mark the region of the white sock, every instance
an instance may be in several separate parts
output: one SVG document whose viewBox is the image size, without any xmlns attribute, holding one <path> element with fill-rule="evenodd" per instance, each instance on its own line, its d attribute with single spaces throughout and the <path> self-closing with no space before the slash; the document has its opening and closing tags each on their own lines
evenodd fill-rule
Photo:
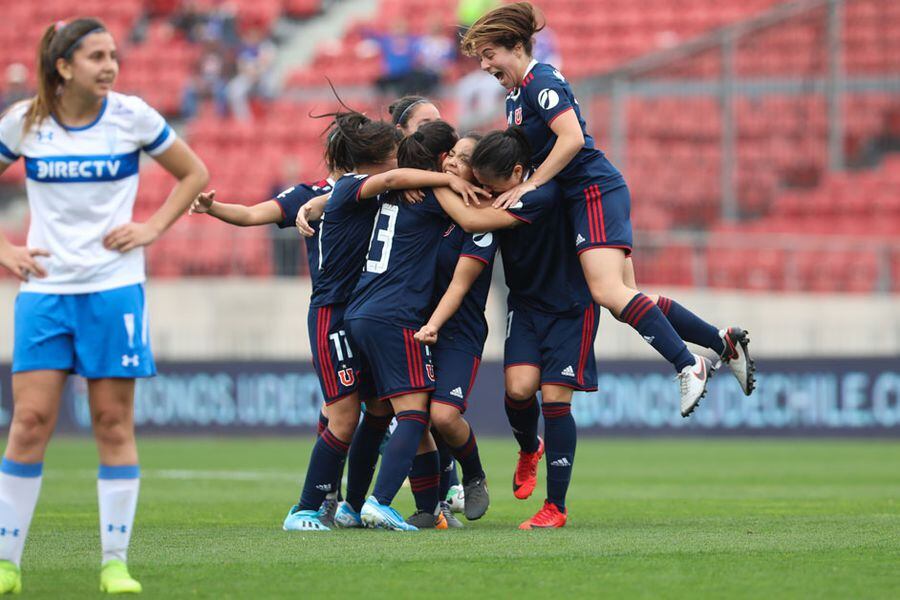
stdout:
<svg viewBox="0 0 900 600">
<path fill-rule="evenodd" d="M 114 558 L 126 562 L 128 549 L 136 510 L 140 478 L 140 471 L 138 465 L 116 466 L 100 465 L 98 475 L 98 492 L 102 554 L 102 565 Z"/>
<path fill-rule="evenodd" d="M 0 467 L 0 560 L 8 560 L 19 566 L 29 528 L 38 498 L 42 481 L 42 471 L 43 463 L 19 463 L 3 457 Z"/>
</svg>

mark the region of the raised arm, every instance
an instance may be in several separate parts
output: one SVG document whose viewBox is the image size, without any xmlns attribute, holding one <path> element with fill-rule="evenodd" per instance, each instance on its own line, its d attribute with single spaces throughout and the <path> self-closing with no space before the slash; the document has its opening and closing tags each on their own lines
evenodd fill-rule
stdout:
<svg viewBox="0 0 900 600">
<path fill-rule="evenodd" d="M 144 223 L 127 223 L 114 228 L 108 232 L 102 242 L 107 249 L 126 252 L 136 247 L 150 244 L 164 232 L 187 210 L 196 197 L 208 183 L 209 175 L 205 166 L 198 156 L 181 139 L 177 139 L 164 153 L 154 157 L 159 164 L 175 177 L 178 181 L 161 207 Z"/>
<path fill-rule="evenodd" d="M 331 194 L 327 193 L 311 199 L 302 206 L 298 212 L 295 223 L 301 235 L 305 237 L 311 237 L 315 235 L 315 231 L 310 225 L 310 223 L 320 220 L 322 217 L 326 203 Z"/>
<path fill-rule="evenodd" d="M 447 188 L 434 189 L 435 196 L 443 209 L 454 221 L 468 233 L 480 233 L 518 226 L 521 222 L 505 210 L 494 209 L 488 206 L 482 207 L 469 206 L 465 205 L 460 197 Z"/>
<path fill-rule="evenodd" d="M 414 336 L 416 340 L 427 345 L 432 345 L 437 342 L 439 331 L 460 307 L 464 298 L 484 269 L 485 263 L 478 259 L 466 256 L 461 256 L 458 261 L 451 282 L 428 321 Z"/>
<path fill-rule="evenodd" d="M 222 221 L 230 224 L 244 227 L 280 223 L 283 217 L 281 208 L 277 201 L 271 199 L 249 206 L 215 201 L 216 190 L 197 195 L 190 208 L 190 214 L 207 214 Z"/>
</svg>

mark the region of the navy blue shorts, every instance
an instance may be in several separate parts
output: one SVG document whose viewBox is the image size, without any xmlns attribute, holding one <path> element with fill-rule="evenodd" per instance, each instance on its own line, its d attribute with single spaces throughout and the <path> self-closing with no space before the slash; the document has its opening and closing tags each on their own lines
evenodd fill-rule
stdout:
<svg viewBox="0 0 900 600">
<path fill-rule="evenodd" d="M 597 378 L 596 361 L 593 349 L 599 318 L 599 306 L 592 304 L 581 315 L 560 316 L 529 309 L 510 309 L 507 318 L 507 332 L 504 357 L 504 369 L 518 365 L 533 365 L 541 370 L 541 384 L 559 385 L 581 391 L 593 391 L 597 389 Z"/>
<path fill-rule="evenodd" d="M 141 283 L 97 292 L 74 294 L 57 294 L 22 292 L 16 298 L 14 312 L 14 344 L 12 369 L 14 373 L 37 370 L 57 370 L 70 371 L 89 379 L 112 378 L 140 378 L 156 375 L 156 369 L 149 340 L 144 288 Z"/>
<path fill-rule="evenodd" d="M 415 331 L 392 324 L 365 318 L 356 318 L 345 321 L 348 332 L 354 341 L 371 373 L 378 399 L 385 400 L 397 396 L 415 392 L 429 392 L 435 389 L 435 374 L 430 349 L 413 338 Z"/>
<path fill-rule="evenodd" d="M 627 256 L 631 254 L 633 245 L 632 227 L 630 217 L 631 202 L 629 188 L 625 185 L 602 192 L 599 185 L 595 184 L 588 187 L 566 188 L 568 217 L 574 229 L 575 243 L 579 254 L 592 248 L 603 247 L 620 248 L 624 250 Z"/>
<path fill-rule="evenodd" d="M 436 379 L 436 385 L 431 401 L 456 407 L 462 414 L 467 410 L 467 400 L 472 390 L 480 363 L 480 357 L 464 350 L 448 347 L 439 342 L 432 349 Z"/>
<path fill-rule="evenodd" d="M 345 303 L 316 307 L 310 307 L 308 315 L 308 329 L 314 368 L 318 377 L 326 405 L 331 404 L 359 390 L 361 400 L 373 397 L 374 393 L 360 354 L 346 330 L 344 319 Z"/>
</svg>

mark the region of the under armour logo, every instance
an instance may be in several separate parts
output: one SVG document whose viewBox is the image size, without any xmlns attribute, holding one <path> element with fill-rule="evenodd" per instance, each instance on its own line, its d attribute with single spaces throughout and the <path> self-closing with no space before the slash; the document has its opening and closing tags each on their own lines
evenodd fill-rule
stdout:
<svg viewBox="0 0 900 600">
<path fill-rule="evenodd" d="M 0 536 L 4 536 L 4 537 L 8 534 L 14 537 L 19 537 L 20 528 L 8 529 L 5 527 L 0 527 Z"/>
<path fill-rule="evenodd" d="M 136 354 L 130 356 L 128 355 L 122 355 L 122 367 L 128 367 L 130 366 L 135 367 L 139 367 L 139 356 Z"/>
<path fill-rule="evenodd" d="M 38 131 L 36 134 L 37 139 L 39 142 L 50 141 L 53 139 L 53 131 Z"/>
<path fill-rule="evenodd" d="M 112 533 L 117 531 L 123 534 L 127 532 L 127 528 L 124 524 L 116 526 L 110 522 L 107 527 L 107 532 Z"/>
</svg>

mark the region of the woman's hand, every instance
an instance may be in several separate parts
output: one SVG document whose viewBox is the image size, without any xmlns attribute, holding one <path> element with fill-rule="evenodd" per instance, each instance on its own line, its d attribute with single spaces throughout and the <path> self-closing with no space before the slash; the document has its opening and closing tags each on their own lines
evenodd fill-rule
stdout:
<svg viewBox="0 0 900 600">
<path fill-rule="evenodd" d="M 425 196 L 424 192 L 420 189 L 409 189 L 407 190 L 403 190 L 403 194 L 405 201 L 409 204 L 415 204 L 419 203 L 423 201 Z"/>
<path fill-rule="evenodd" d="M 457 176 L 451 175 L 449 187 L 455 192 L 461 196 L 467 207 L 474 203 L 476 206 L 480 206 L 479 195 L 485 198 L 490 198 L 490 193 L 480 187 L 476 186 Z"/>
<path fill-rule="evenodd" d="M 109 250 L 124 253 L 138 247 L 149 245 L 159 237 L 160 231 L 148 223 L 128 222 L 113 229 L 103 238 L 103 246 Z"/>
<path fill-rule="evenodd" d="M 49 257 L 50 253 L 46 250 L 22 246 L 4 245 L 0 250 L 0 264 L 7 269 L 20 280 L 24 282 L 28 280 L 31 275 L 41 278 L 47 277 L 46 271 L 34 258 L 40 256 Z"/>
<path fill-rule="evenodd" d="M 203 192 L 197 195 L 197 196 L 192 203 L 188 214 L 202 214 L 210 212 L 211 207 L 213 203 L 216 192 L 217 191 L 213 190 L 209 192 Z"/>
<path fill-rule="evenodd" d="M 316 232 L 309 223 L 310 215 L 312 211 L 312 207 L 310 203 L 305 203 L 299 210 L 295 222 L 297 228 L 300 234 L 305 237 L 313 237 Z"/>
<path fill-rule="evenodd" d="M 493 207 L 499 209 L 507 209 L 516 205 L 526 193 L 536 190 L 538 187 L 529 181 L 525 181 L 501 194 L 493 203 Z"/>
<path fill-rule="evenodd" d="M 414 339 L 425 345 L 435 345 L 438 339 L 438 329 L 432 325 L 426 324 L 421 327 L 419 331 L 414 334 Z"/>
</svg>

